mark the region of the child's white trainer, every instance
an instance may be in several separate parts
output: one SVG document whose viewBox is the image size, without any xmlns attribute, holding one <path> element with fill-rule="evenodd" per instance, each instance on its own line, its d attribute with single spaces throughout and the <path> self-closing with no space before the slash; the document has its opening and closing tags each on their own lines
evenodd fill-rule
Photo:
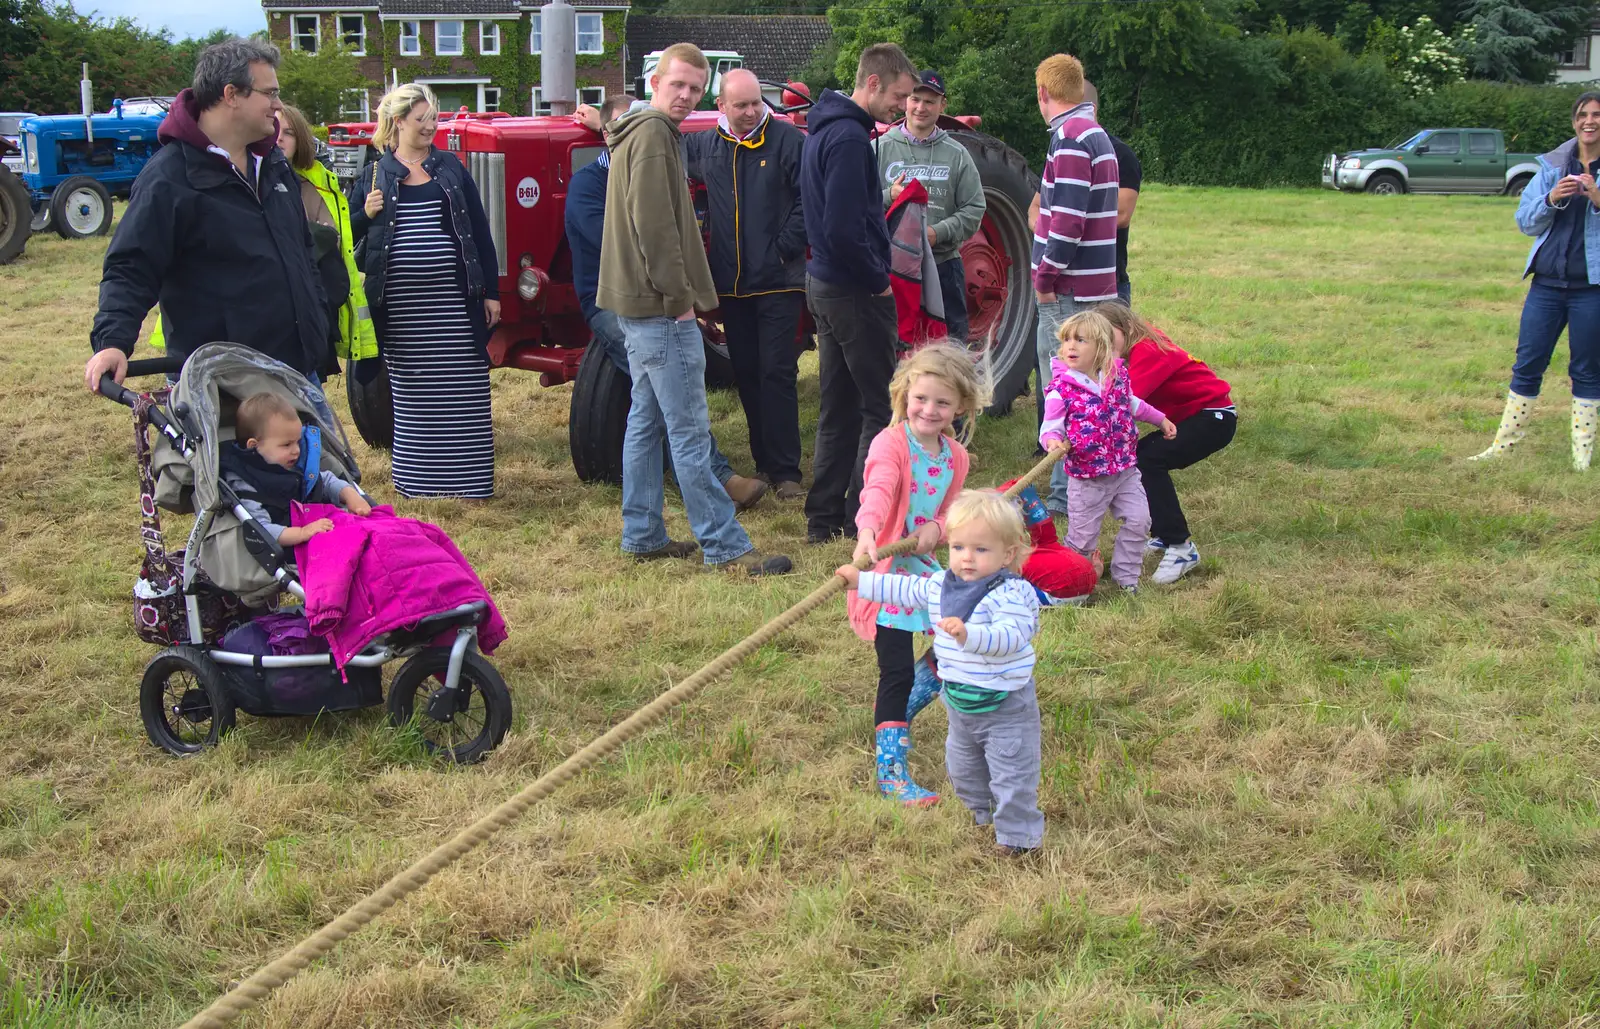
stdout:
<svg viewBox="0 0 1600 1029">
<path fill-rule="evenodd" d="M 1199 560 L 1198 552 L 1192 540 L 1167 547 L 1160 563 L 1152 575 L 1152 581 L 1157 584 L 1165 585 L 1174 583 L 1198 564 Z"/>
</svg>

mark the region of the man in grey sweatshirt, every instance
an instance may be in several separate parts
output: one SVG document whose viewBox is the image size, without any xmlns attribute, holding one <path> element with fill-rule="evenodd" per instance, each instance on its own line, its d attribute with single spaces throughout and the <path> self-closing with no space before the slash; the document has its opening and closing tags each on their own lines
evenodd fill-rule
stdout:
<svg viewBox="0 0 1600 1029">
<path fill-rule="evenodd" d="M 880 138 L 878 148 L 879 171 L 884 183 L 883 198 L 886 209 L 898 196 L 905 183 L 913 179 L 921 181 L 929 193 L 928 214 L 929 236 L 939 273 L 949 335 L 962 341 L 968 337 L 968 321 L 964 269 L 959 248 L 976 233 L 987 206 L 978 170 L 968 150 L 937 124 L 946 107 L 945 88 L 941 75 L 926 69 L 906 103 L 906 120 Z"/>
</svg>

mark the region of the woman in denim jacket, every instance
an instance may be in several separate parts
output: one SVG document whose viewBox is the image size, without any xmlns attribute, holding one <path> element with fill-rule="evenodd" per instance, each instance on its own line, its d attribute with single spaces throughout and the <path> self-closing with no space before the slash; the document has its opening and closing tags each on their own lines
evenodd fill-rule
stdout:
<svg viewBox="0 0 1600 1029">
<path fill-rule="evenodd" d="M 1581 93 L 1573 107 L 1574 138 L 1539 158 L 1540 170 L 1523 192 L 1516 216 L 1519 231 L 1535 238 L 1523 275 L 1534 277 L 1523 309 L 1509 392 L 1499 428 L 1491 446 L 1471 460 L 1494 458 L 1511 451 L 1523 438 L 1534 401 L 1563 327 L 1568 330 L 1569 371 L 1572 387 L 1571 432 L 1573 467 L 1580 472 L 1589 469 L 1600 410 L 1600 188 L 1595 181 L 1600 169 L 1600 92 Z"/>
</svg>

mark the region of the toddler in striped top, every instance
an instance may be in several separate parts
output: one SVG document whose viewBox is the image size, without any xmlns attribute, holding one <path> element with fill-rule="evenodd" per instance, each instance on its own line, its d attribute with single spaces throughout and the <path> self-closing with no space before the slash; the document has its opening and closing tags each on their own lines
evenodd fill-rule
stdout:
<svg viewBox="0 0 1600 1029">
<path fill-rule="evenodd" d="M 1037 804 L 1041 764 L 1039 711 L 1033 676 L 1035 657 L 1032 641 L 1038 627 L 1039 605 L 1036 593 L 1019 572 L 1028 551 L 1028 535 L 1017 507 L 994 490 L 965 491 L 958 496 L 948 511 L 949 571 L 929 577 L 863 572 L 848 564 L 837 571 L 865 600 L 926 611 L 934 627 L 934 644 L 949 722 L 946 751 L 947 773 L 955 792 L 981 825 L 995 826 L 997 852 L 1010 857 L 1029 853 L 1041 845 L 1045 820 Z"/>
</svg>

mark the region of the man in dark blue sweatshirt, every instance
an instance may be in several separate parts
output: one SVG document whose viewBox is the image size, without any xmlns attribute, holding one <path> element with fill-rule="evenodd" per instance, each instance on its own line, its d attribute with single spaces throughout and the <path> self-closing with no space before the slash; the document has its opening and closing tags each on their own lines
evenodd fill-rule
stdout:
<svg viewBox="0 0 1600 1029">
<path fill-rule="evenodd" d="M 917 82 L 917 69 L 896 44 L 871 45 L 861 54 L 852 95 L 826 89 L 806 116 L 808 133 L 801 169 L 802 206 L 811 255 L 807 265 L 807 295 L 817 331 L 820 406 L 813 461 L 813 483 L 805 505 L 808 541 L 820 544 L 847 531 L 852 537 L 865 459 L 872 439 L 888 424 L 891 414 L 888 387 L 896 365 L 896 310 L 889 282 L 890 243 L 883 211 L 874 142 L 878 124 L 896 121 Z"/>
</svg>

